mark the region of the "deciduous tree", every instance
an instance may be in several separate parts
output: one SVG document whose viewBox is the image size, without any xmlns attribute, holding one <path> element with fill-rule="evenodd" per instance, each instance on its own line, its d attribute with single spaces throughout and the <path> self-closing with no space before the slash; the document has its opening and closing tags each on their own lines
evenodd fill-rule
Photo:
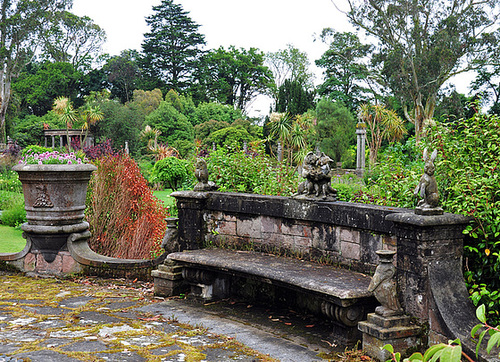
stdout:
<svg viewBox="0 0 500 362">
<path fill-rule="evenodd" d="M 453 76 L 480 67 L 492 60 L 491 55 L 498 45 L 497 21 L 500 9 L 498 0 L 471 1 L 439 0 L 348 0 L 351 9 L 347 14 L 352 23 L 377 39 L 374 61 L 380 68 L 380 72 L 386 85 L 398 96 L 402 99 L 405 106 L 412 105 L 413 111 L 406 110 L 405 114 L 407 119 L 415 124 L 416 136 L 417 140 L 421 137 L 424 124 L 433 117 L 437 94 L 442 85 Z"/>
<path fill-rule="evenodd" d="M 272 78 L 272 73 L 264 64 L 264 54 L 256 48 L 244 49 L 238 49 L 231 45 L 227 51 L 223 46 L 204 55 L 196 73 L 197 87 L 197 92 L 205 95 L 207 101 L 214 101 L 233 106 L 243 111 L 250 102 L 259 94 L 266 93 L 271 84 Z"/>
<path fill-rule="evenodd" d="M 284 84 L 286 80 L 300 84 L 306 91 L 310 91 L 314 86 L 314 75 L 310 70 L 310 64 L 307 53 L 301 51 L 290 44 L 288 44 L 287 48 L 272 52 L 267 53 L 265 57 L 265 64 L 272 72 L 274 80 L 274 85 L 271 89 L 272 95 L 276 102 L 279 90 Z"/>
<path fill-rule="evenodd" d="M 45 49 L 44 54 L 54 61 L 59 62 L 66 62 L 71 63 L 77 70 L 84 66 L 87 70 L 100 53 L 102 45 L 106 39 L 106 35 L 103 29 L 98 26 L 92 19 L 86 16 L 80 17 L 67 11 L 63 11 L 60 15 L 57 22 L 54 23 L 48 32 L 44 33 L 44 45 Z"/>
<path fill-rule="evenodd" d="M 123 50 L 119 56 L 115 56 L 109 59 L 103 68 L 107 74 L 109 82 L 111 86 L 111 95 L 114 97 L 119 98 L 122 103 L 129 102 L 132 98 L 133 93 L 137 86 L 138 81 L 140 77 L 140 73 L 138 64 L 139 54 L 136 50 Z"/>
<path fill-rule="evenodd" d="M 58 20 L 58 16 L 70 6 L 71 0 L 4 0 L 0 2 L 0 141 L 5 141 L 5 117 L 11 96 L 11 85 L 12 81 L 32 59 L 36 52 L 43 44 L 43 39 L 46 32 L 50 30 L 52 24 Z"/>
</svg>

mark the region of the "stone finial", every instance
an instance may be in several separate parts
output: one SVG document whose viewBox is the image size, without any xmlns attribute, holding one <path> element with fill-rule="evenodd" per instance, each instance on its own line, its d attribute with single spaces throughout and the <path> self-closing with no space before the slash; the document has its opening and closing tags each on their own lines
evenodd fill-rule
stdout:
<svg viewBox="0 0 500 362">
<path fill-rule="evenodd" d="M 327 200 L 336 201 L 336 191 L 331 186 L 331 182 L 332 174 L 330 166 L 331 158 L 322 153 L 318 156 L 313 152 L 309 152 L 305 157 L 302 168 L 302 175 L 306 180 L 299 185 L 297 193 L 292 196 L 296 198 L 303 198 L 312 197 L 319 198 L 323 200 Z"/>
<path fill-rule="evenodd" d="M 424 173 L 421 177 L 419 183 L 415 189 L 414 194 L 419 200 L 414 213 L 421 215 L 439 215 L 443 214 L 443 210 L 439 205 L 439 196 L 437 184 L 434 174 L 435 172 L 435 167 L 434 162 L 437 156 L 437 150 L 433 151 L 430 157 L 428 155 L 428 151 L 426 148 L 423 153 L 423 157 L 425 162 Z"/>
<path fill-rule="evenodd" d="M 198 181 L 198 182 L 194 187 L 194 191 L 214 191 L 218 189 L 218 186 L 213 182 L 208 180 L 208 170 L 206 162 L 204 158 L 197 158 L 195 171 L 195 175 Z"/>
<path fill-rule="evenodd" d="M 379 265 L 377 267 L 375 273 L 367 290 L 372 291 L 377 301 L 382 305 L 376 308 L 376 314 L 386 317 L 400 315 L 403 313 L 397 294 L 396 270 L 392 262 L 393 256 L 395 255 L 395 251 L 385 250 L 378 250 L 376 252 L 380 259 Z"/>
</svg>

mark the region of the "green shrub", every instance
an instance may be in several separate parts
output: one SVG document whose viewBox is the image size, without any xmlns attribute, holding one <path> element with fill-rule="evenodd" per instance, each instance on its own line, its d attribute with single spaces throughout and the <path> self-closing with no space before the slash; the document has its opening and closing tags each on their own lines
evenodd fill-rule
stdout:
<svg viewBox="0 0 500 362">
<path fill-rule="evenodd" d="M 484 304 L 488 307 L 490 319 L 495 323 L 500 323 L 500 297 L 497 291 L 500 290 L 500 218 L 500 118 L 495 115 L 486 115 L 478 113 L 469 119 L 453 120 L 437 124 L 433 129 L 428 130 L 427 138 L 417 147 L 412 139 L 404 145 L 396 145 L 387 149 L 382 155 L 379 164 L 364 178 L 367 185 L 364 196 L 373 196 L 372 201 L 382 204 L 403 207 L 414 207 L 417 201 L 412 192 L 423 172 L 422 150 L 426 147 L 430 150 L 438 149 L 438 157 L 436 161 L 436 175 L 442 206 L 446 212 L 470 216 L 473 220 L 463 233 L 466 234 L 464 255 L 465 275 L 466 283 L 475 305 Z"/>
<path fill-rule="evenodd" d="M 22 150 L 21 155 L 23 157 L 31 153 L 35 154 L 39 154 L 47 152 L 52 152 L 53 150 L 52 148 L 40 146 L 38 145 L 29 145 Z"/>
<path fill-rule="evenodd" d="M 10 203 L 7 208 L 3 210 L 0 217 L 0 221 L 5 225 L 13 227 L 16 227 L 26 222 L 26 212 L 24 208 L 24 204 L 23 200 L 19 201 L 18 199 L 13 199 Z"/>
<path fill-rule="evenodd" d="M 189 170 L 190 164 L 188 161 L 179 159 L 175 157 L 167 157 L 163 159 L 156 162 L 151 173 L 153 182 L 158 182 L 162 184 L 165 188 L 169 188 L 173 190 L 177 190 L 189 177 L 190 172 Z"/>
<path fill-rule="evenodd" d="M 21 192 L 22 190 L 22 186 L 20 181 L 19 180 L 17 172 L 13 171 L 9 169 L 4 171 L 0 174 L 0 190 L 14 192 Z"/>
<path fill-rule="evenodd" d="M 0 210 L 4 210 L 8 208 L 12 204 L 18 202 L 23 202 L 23 196 L 21 193 L 8 191 L 0 190 Z"/>
<path fill-rule="evenodd" d="M 210 153 L 206 160 L 209 171 L 209 178 L 216 183 L 221 191 L 255 193 L 269 195 L 289 196 L 297 191 L 299 182 L 299 177 L 295 169 L 289 168 L 282 164 L 278 164 L 272 159 L 265 155 L 263 151 L 248 153 L 239 151 L 233 152 L 229 152 L 223 149 L 218 149 L 217 151 Z"/>
</svg>

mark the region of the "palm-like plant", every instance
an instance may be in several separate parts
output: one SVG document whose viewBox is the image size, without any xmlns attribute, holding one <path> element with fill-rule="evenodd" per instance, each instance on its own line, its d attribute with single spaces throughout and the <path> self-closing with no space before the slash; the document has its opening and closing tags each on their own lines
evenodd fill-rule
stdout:
<svg viewBox="0 0 500 362">
<path fill-rule="evenodd" d="M 302 162 L 303 158 L 310 148 L 309 140 L 314 128 L 311 118 L 304 115 L 293 117 L 287 113 L 272 113 L 270 119 L 271 130 L 270 135 L 271 139 L 277 137 L 283 147 L 283 151 L 287 154 L 287 160 L 290 166 L 294 160 L 298 165 Z"/>
<path fill-rule="evenodd" d="M 403 138 L 403 137 L 407 132 L 404 126 L 404 122 L 397 114 L 394 110 L 389 110 L 383 105 L 378 104 L 373 105 L 366 103 L 359 106 L 358 117 L 360 121 L 366 124 L 369 134 L 367 139 L 370 152 L 369 160 L 371 165 L 375 164 L 377 159 L 378 151 L 384 139 L 394 142 Z"/>
<path fill-rule="evenodd" d="M 104 119 L 104 115 L 99 106 L 95 105 L 86 104 L 81 112 L 84 123 L 82 127 L 85 131 L 85 136 L 82 145 L 85 145 L 88 135 L 90 126 Z"/>
<path fill-rule="evenodd" d="M 90 125 L 102 120 L 104 116 L 99 106 L 87 103 L 79 110 L 75 110 L 69 98 L 61 96 L 55 99 L 53 105 L 53 111 L 58 116 L 59 120 L 65 123 L 66 125 L 68 148 L 71 149 L 71 143 L 69 135 L 69 129 L 71 129 L 74 123 L 83 121 L 83 125 L 82 128 L 86 130 L 86 132 L 82 145 L 85 144 L 87 138 Z"/>
<path fill-rule="evenodd" d="M 71 149 L 71 143 L 69 135 L 69 130 L 78 119 L 78 115 L 76 110 L 74 109 L 72 104 L 69 98 L 60 96 L 54 100 L 53 109 L 54 113 L 58 116 L 60 120 L 66 124 L 67 140 L 68 148 Z"/>
</svg>

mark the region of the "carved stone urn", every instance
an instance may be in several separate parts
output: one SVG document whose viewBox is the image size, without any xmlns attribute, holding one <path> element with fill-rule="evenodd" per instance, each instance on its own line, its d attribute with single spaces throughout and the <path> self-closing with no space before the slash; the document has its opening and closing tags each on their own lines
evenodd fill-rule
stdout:
<svg viewBox="0 0 500 362">
<path fill-rule="evenodd" d="M 21 226 L 26 238 L 31 240 L 33 250 L 38 250 L 47 262 L 53 262 L 59 251 L 66 245 L 68 237 L 73 233 L 80 233 L 88 230 L 89 224 L 84 221 L 84 214 L 87 188 L 92 172 L 97 169 L 93 164 L 58 164 L 26 165 L 20 164 L 13 167 L 13 170 L 17 172 L 22 185 L 28 222 Z"/>
</svg>

